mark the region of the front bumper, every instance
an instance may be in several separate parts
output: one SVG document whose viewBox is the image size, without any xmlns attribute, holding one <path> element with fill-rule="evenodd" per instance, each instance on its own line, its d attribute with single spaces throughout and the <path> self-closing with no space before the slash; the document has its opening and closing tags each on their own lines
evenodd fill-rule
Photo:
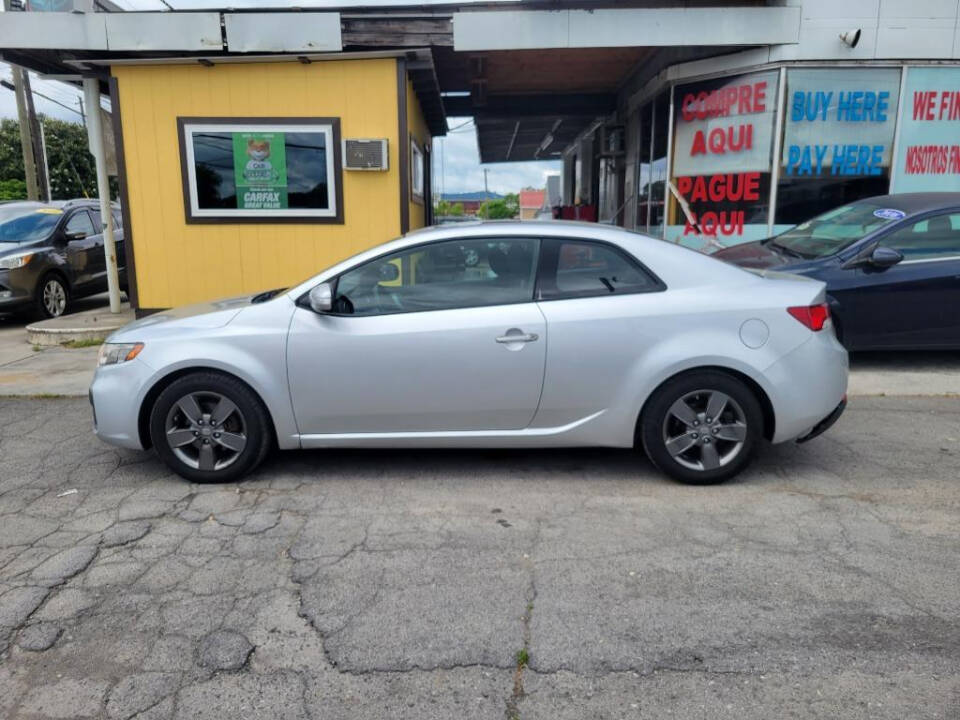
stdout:
<svg viewBox="0 0 960 720">
<path fill-rule="evenodd" d="M 139 358 L 127 362 L 97 368 L 89 393 L 94 421 L 94 432 L 98 438 L 110 444 L 131 449 L 143 449 L 139 432 L 139 411 L 144 397 L 155 372 Z"/>
<path fill-rule="evenodd" d="M 795 440 L 798 444 L 807 442 L 827 431 L 839 418 L 845 410 L 847 403 L 847 397 L 845 395 L 839 405 L 826 417 L 817 424 L 806 434 Z"/>
</svg>

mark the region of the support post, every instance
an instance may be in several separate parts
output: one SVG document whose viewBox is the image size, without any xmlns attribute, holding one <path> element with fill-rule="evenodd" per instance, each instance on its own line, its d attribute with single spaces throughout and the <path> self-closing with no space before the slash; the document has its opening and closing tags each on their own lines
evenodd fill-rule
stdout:
<svg viewBox="0 0 960 720">
<path fill-rule="evenodd" d="M 104 250 L 106 261 L 110 309 L 112 313 L 120 313 L 120 296 L 118 270 L 114 237 L 114 226 L 110 200 L 110 194 L 100 110 L 100 99 L 99 80 L 95 78 L 83 78 L 84 95 L 86 102 L 86 114 L 89 148 L 95 160 L 98 192 L 104 239 Z"/>
<path fill-rule="evenodd" d="M 23 78 L 25 71 L 16 66 L 11 66 L 17 105 L 19 131 L 21 140 L 21 146 L 25 177 L 27 199 L 34 201 L 40 200 L 40 195 L 38 187 L 35 156 L 32 140 L 32 126 L 28 114 L 24 95 Z"/>
</svg>

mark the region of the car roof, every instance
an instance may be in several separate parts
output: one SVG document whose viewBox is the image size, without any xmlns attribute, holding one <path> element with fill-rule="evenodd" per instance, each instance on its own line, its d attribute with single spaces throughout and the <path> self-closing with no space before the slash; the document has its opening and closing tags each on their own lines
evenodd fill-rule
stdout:
<svg viewBox="0 0 960 720">
<path fill-rule="evenodd" d="M 742 283 L 754 280 L 754 276 L 742 269 L 681 245 L 615 226 L 597 223 L 560 220 L 527 221 L 498 220 L 471 222 L 429 227 L 416 230 L 392 241 L 372 247 L 323 270 L 288 290 L 288 295 L 295 300 L 318 281 L 326 280 L 362 262 L 421 244 L 450 239 L 487 239 L 491 240 L 527 237 L 540 238 L 567 238 L 578 240 L 608 242 L 627 250 L 640 260 L 669 287 L 677 288 L 725 282 Z"/>
<path fill-rule="evenodd" d="M 881 207 L 888 207 L 900 210 L 908 214 L 914 214 L 942 208 L 960 207 L 960 193 L 942 192 L 929 192 L 925 193 L 914 193 L 892 194 L 866 198 L 856 201 Z"/>
</svg>

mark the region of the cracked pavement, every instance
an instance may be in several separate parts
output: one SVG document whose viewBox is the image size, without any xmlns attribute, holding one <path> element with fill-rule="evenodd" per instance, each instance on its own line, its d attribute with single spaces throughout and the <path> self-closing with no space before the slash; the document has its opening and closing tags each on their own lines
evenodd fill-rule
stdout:
<svg viewBox="0 0 960 720">
<path fill-rule="evenodd" d="M 92 437 L 88 405 L 82 400 L 0 399 L 0 718 L 508 718 L 793 718 L 957 719 L 960 708 L 960 399 L 854 398 L 846 414 L 826 436 L 805 445 L 765 448 L 753 469 L 728 485 L 700 488 L 669 483 L 633 452 L 599 450 L 495 451 L 332 451 L 275 454 L 245 483 L 219 486 L 191 485 L 170 474 L 151 454 L 112 449 Z M 522 649 L 530 662 L 516 667 Z"/>
</svg>

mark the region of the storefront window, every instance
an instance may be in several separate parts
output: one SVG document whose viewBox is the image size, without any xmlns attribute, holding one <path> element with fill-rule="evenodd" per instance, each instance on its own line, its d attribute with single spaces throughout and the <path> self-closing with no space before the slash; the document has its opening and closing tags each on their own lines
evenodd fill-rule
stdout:
<svg viewBox="0 0 960 720">
<path fill-rule="evenodd" d="M 261 123 L 253 119 L 212 119 L 194 120 L 181 118 L 179 122 L 187 221 L 244 221 L 265 222 L 293 219 L 320 222 L 342 222 L 342 204 L 340 197 L 339 121 L 335 119 Z"/>
<path fill-rule="evenodd" d="M 779 76 L 777 70 L 676 86 L 674 93 L 674 128 L 671 200 L 666 232 L 667 238 L 706 251 L 766 236 L 768 228 L 773 139 Z"/>
<path fill-rule="evenodd" d="M 891 157 L 900 87 L 900 70 L 895 68 L 839 68 L 835 69 L 788 69 L 784 124 L 784 136 L 775 220 L 776 232 L 805 221 L 830 209 L 869 196 L 887 194 L 889 186 Z"/>
<path fill-rule="evenodd" d="M 960 67 L 912 67 L 906 69 L 907 74 L 901 120 L 893 192 L 960 191 Z"/>
<path fill-rule="evenodd" d="M 664 207 L 667 173 L 667 161 L 669 130 L 670 97 L 669 92 L 663 92 L 656 98 L 653 106 L 652 131 L 652 148 L 650 164 L 651 178 L 649 188 L 649 231 L 654 235 L 664 237 Z"/>
<path fill-rule="evenodd" d="M 411 138 L 411 194 L 414 200 L 422 202 L 424 195 L 424 180 L 425 176 L 424 167 L 424 154 L 421 148 L 415 139 Z"/>
<path fill-rule="evenodd" d="M 642 232 L 649 232 L 649 207 L 651 191 L 651 135 L 653 104 L 649 103 L 638 110 L 638 134 L 637 138 L 638 148 L 637 160 L 638 164 L 637 187 L 636 229 Z"/>
</svg>

